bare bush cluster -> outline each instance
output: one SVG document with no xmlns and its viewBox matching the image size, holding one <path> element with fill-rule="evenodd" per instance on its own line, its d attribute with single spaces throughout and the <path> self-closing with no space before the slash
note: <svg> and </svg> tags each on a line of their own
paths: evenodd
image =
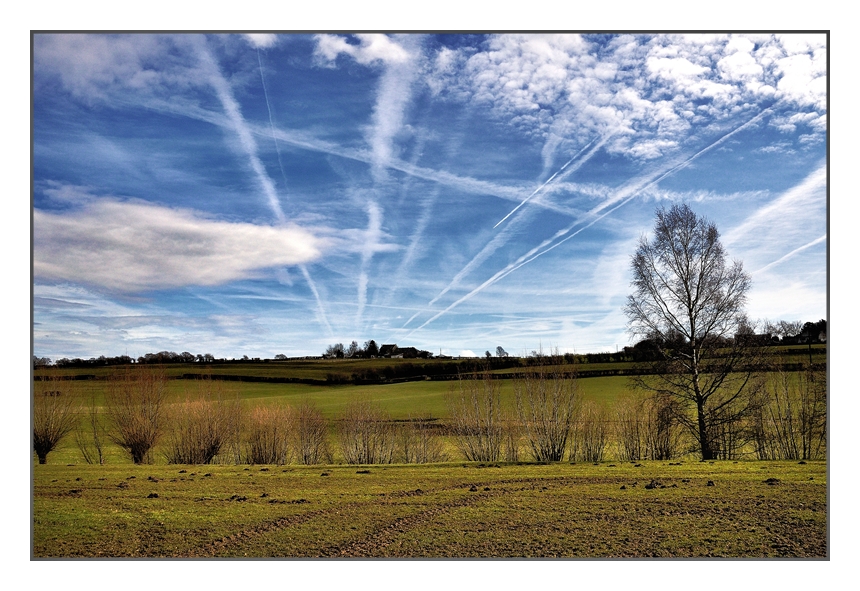
<svg viewBox="0 0 860 591">
<path fill-rule="evenodd" d="M 563 459 L 577 414 L 577 399 L 575 389 L 575 382 L 571 374 L 562 371 L 549 369 L 556 366 L 552 358 L 548 358 L 546 365 L 542 364 L 532 369 L 514 382 L 516 413 L 519 427 L 522 431 L 532 458 L 540 462 L 556 462 Z"/>
<path fill-rule="evenodd" d="M 105 463 L 105 445 L 108 438 L 107 427 L 104 415 L 98 405 L 95 393 L 91 392 L 82 405 L 83 417 L 75 431 L 75 437 L 76 443 L 86 463 L 101 465 Z"/>
<path fill-rule="evenodd" d="M 184 402 L 172 406 L 170 414 L 167 448 L 165 454 L 169 464 L 210 464 L 225 449 L 237 442 L 239 430 L 239 403 L 237 398 L 226 395 L 221 383 L 206 379 L 199 381 L 193 394 L 187 394 Z"/>
<path fill-rule="evenodd" d="M 494 462 L 499 460 L 504 436 L 501 402 L 500 384 L 486 371 L 482 377 L 474 376 L 470 379 L 460 379 L 448 392 L 448 404 L 451 417 L 451 429 L 457 447 L 468 461 Z"/>
<path fill-rule="evenodd" d="M 255 407 L 248 413 L 245 421 L 243 445 L 240 455 L 241 463 L 258 464 L 274 464 L 278 465 L 287 463 L 290 458 L 289 448 L 290 430 L 290 413 L 287 407 L 275 404 Z"/>
<path fill-rule="evenodd" d="M 396 440 L 394 426 L 389 416 L 377 405 L 367 399 L 360 399 L 350 403 L 345 410 L 339 425 L 339 439 L 342 453 L 346 462 L 350 464 L 389 464 L 394 461 L 396 452 Z"/>
<path fill-rule="evenodd" d="M 676 458 L 684 449 L 684 432 L 674 415 L 678 412 L 676 401 L 670 397 L 657 395 L 640 397 L 632 394 L 617 400 L 615 409 L 616 423 L 615 439 L 617 446 L 617 458 L 623 461 L 632 461 L 645 459 L 662 460 Z"/>
<path fill-rule="evenodd" d="M 80 404 L 70 381 L 58 378 L 35 382 L 33 404 L 33 448 L 36 453 L 40 464 L 45 464 L 47 460 L 47 455 L 56 448 L 65 437 L 74 430 L 79 418 Z"/>
<path fill-rule="evenodd" d="M 504 414 L 502 429 L 503 429 L 503 459 L 507 462 L 519 462 L 521 459 L 520 449 L 523 430 L 515 414 L 509 411 Z"/>
<path fill-rule="evenodd" d="M 294 455 L 298 463 L 309 465 L 332 462 L 332 456 L 328 441 L 328 423 L 321 413 L 311 401 L 305 400 L 290 412 L 290 423 L 291 443 Z"/>
<path fill-rule="evenodd" d="M 588 401 L 582 405 L 574 425 L 569 458 L 573 461 L 598 462 L 603 460 L 611 433 L 609 411 L 601 405 Z"/>
<path fill-rule="evenodd" d="M 808 365 L 804 372 L 790 373 L 783 371 L 780 364 L 779 368 L 769 376 L 763 403 L 753 421 L 753 426 L 756 454 L 759 459 L 779 459 L 802 460 L 823 458 L 826 453 L 826 434 L 827 392 L 825 371 Z"/>
<path fill-rule="evenodd" d="M 447 458 L 442 441 L 433 428 L 432 417 L 427 419 L 414 419 L 410 416 L 408 421 L 397 425 L 397 445 L 400 459 L 405 463 L 432 463 L 445 461 Z"/>
<path fill-rule="evenodd" d="M 166 396 L 166 377 L 162 368 L 142 367 L 120 371 L 112 375 L 109 381 L 105 401 L 105 409 L 110 422 L 109 437 L 112 441 L 128 453 L 135 464 L 148 463 L 151 459 L 150 452 L 164 431 Z"/>
</svg>

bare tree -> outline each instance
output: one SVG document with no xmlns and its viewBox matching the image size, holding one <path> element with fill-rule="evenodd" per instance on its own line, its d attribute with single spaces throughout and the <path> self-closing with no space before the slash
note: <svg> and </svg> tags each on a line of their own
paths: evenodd
<svg viewBox="0 0 860 591">
<path fill-rule="evenodd" d="M 237 398 L 229 396 L 224 390 L 222 382 L 206 379 L 196 382 L 196 392 L 186 395 L 186 400 L 171 408 L 166 455 L 169 464 L 208 464 L 214 461 L 221 451 L 236 439 L 239 428 L 240 406 Z"/>
<path fill-rule="evenodd" d="M 361 398 L 350 403 L 346 408 L 340 423 L 339 437 L 342 452 L 347 463 L 352 464 L 389 464 L 394 461 L 396 442 L 393 424 L 387 414 L 382 409 L 367 398 Z"/>
<path fill-rule="evenodd" d="M 150 462 L 150 452 L 162 434 L 164 427 L 164 410 L 166 399 L 166 376 L 162 368 L 149 366 L 122 370 L 112 375 L 108 383 L 105 400 L 106 413 L 110 420 L 109 438 L 127 452 L 135 464 Z"/>
<path fill-rule="evenodd" d="M 53 377 L 34 382 L 33 407 L 33 448 L 36 453 L 40 464 L 45 464 L 49 453 L 54 450 L 67 435 L 74 430 L 79 418 L 79 404 L 70 382 L 60 378 Z"/>
<path fill-rule="evenodd" d="M 97 403 L 95 392 L 91 392 L 86 400 L 85 416 L 83 420 L 75 431 L 75 437 L 77 445 L 87 463 L 101 465 L 105 463 L 104 446 L 107 439 L 107 428 L 104 415 Z"/>
<path fill-rule="evenodd" d="M 328 442 L 328 423 L 314 403 L 309 400 L 305 400 L 292 410 L 290 419 L 292 447 L 295 452 L 297 461 L 302 464 L 309 465 L 318 464 L 332 461 L 332 457 Z"/>
<path fill-rule="evenodd" d="M 636 380 L 637 386 L 651 392 L 669 396 L 679 402 L 677 418 L 695 436 L 702 459 L 712 459 L 727 454 L 726 446 L 740 442 L 726 435 L 754 411 L 753 377 L 761 371 L 754 334 L 736 338 L 742 332 L 749 333 L 743 310 L 751 281 L 739 261 L 728 263 L 716 226 L 708 220 L 699 217 L 685 204 L 657 210 L 653 239 L 642 238 L 632 261 L 634 293 L 629 296 L 625 309 L 631 334 L 653 340 L 659 349 L 659 359 L 652 363 L 650 374 Z"/>
<path fill-rule="evenodd" d="M 542 462 L 555 462 L 563 459 L 567 446 L 569 436 L 575 420 L 577 398 L 574 378 L 570 372 L 548 369 L 563 361 L 557 355 L 541 358 L 542 362 L 532 368 L 514 382 L 514 386 L 517 417 L 534 460 Z"/>
<path fill-rule="evenodd" d="M 475 375 L 468 379 L 461 378 L 448 392 L 448 404 L 451 417 L 451 427 L 457 447 L 469 461 L 498 461 L 504 435 L 503 430 L 500 385 L 489 372 L 485 372 L 482 377 Z"/>
</svg>

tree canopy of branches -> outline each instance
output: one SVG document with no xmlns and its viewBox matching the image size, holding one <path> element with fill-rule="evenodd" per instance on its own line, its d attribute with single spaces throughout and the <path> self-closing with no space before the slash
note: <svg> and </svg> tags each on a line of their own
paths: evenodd
<svg viewBox="0 0 860 591">
<path fill-rule="evenodd" d="M 456 445 L 468 461 L 498 461 L 504 437 L 500 383 L 486 371 L 481 378 L 477 374 L 468 379 L 461 379 L 448 390 L 448 405 L 452 423 L 451 429 Z"/>
<path fill-rule="evenodd" d="M 737 427 L 753 412 L 755 381 L 758 374 L 756 339 L 734 338 L 740 333 L 752 333 L 745 320 L 744 307 L 751 280 L 740 261 L 728 262 L 715 224 L 698 216 L 685 204 L 657 210 L 653 239 L 642 237 L 632 259 L 633 289 L 625 308 L 631 334 L 652 340 L 659 352 L 652 364 L 653 375 L 637 377 L 637 385 L 656 394 L 669 396 L 680 402 L 677 419 L 689 429 L 696 438 L 703 460 L 726 456 L 729 447 L 741 445 L 734 434 Z"/>
<path fill-rule="evenodd" d="M 514 388 L 517 420 L 524 432 L 532 457 L 539 462 L 556 462 L 563 459 L 576 417 L 578 399 L 576 395 L 575 380 L 571 374 L 551 368 L 563 359 L 556 355 L 547 359 L 547 366 L 542 365 L 527 372 L 515 381 Z"/>
<path fill-rule="evenodd" d="M 47 454 L 55 449 L 62 439 L 66 437 L 75 427 L 78 421 L 79 404 L 73 392 L 69 381 L 57 378 L 35 382 L 33 406 L 33 446 L 40 464 L 46 464 Z"/>
<path fill-rule="evenodd" d="M 135 464 L 148 463 L 150 459 L 150 451 L 161 436 L 164 426 L 164 414 L 167 392 L 167 379 L 164 370 L 150 366 L 119 371 L 110 378 L 105 397 L 105 408 L 111 424 L 109 438 L 128 453 Z"/>
</svg>

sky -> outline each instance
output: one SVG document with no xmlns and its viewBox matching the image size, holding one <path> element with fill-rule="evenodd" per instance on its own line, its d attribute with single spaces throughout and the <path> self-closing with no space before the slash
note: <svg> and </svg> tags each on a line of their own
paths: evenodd
<svg viewBox="0 0 860 591">
<path fill-rule="evenodd" d="M 170 35 L 36 34 L 33 41 L 33 353 L 54 358 L 187 351 L 227 358 L 320 355 L 330 343 L 373 340 L 449 355 L 480 355 L 499 346 L 516 356 L 540 349 L 581 352 L 612 351 L 632 343 L 622 308 L 631 289 L 630 260 L 641 237 L 652 231 L 656 209 L 684 202 L 716 224 L 729 257 L 741 261 L 753 280 L 746 310 L 751 319 L 815 321 L 827 317 L 827 50 L 825 34 L 516 35 L 342 34 Z"/>
</svg>

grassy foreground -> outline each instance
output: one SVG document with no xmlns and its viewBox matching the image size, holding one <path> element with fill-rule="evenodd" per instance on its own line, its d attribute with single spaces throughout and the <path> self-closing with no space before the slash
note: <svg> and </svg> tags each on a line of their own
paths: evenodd
<svg viewBox="0 0 860 591">
<path fill-rule="evenodd" d="M 632 463 L 525 465 L 454 463 L 435 465 L 381 466 L 318 466 L 34 465 L 32 556 L 36 557 L 725 557 L 827 557 L 827 471 L 825 462 L 647 462 Z"/>
</svg>

